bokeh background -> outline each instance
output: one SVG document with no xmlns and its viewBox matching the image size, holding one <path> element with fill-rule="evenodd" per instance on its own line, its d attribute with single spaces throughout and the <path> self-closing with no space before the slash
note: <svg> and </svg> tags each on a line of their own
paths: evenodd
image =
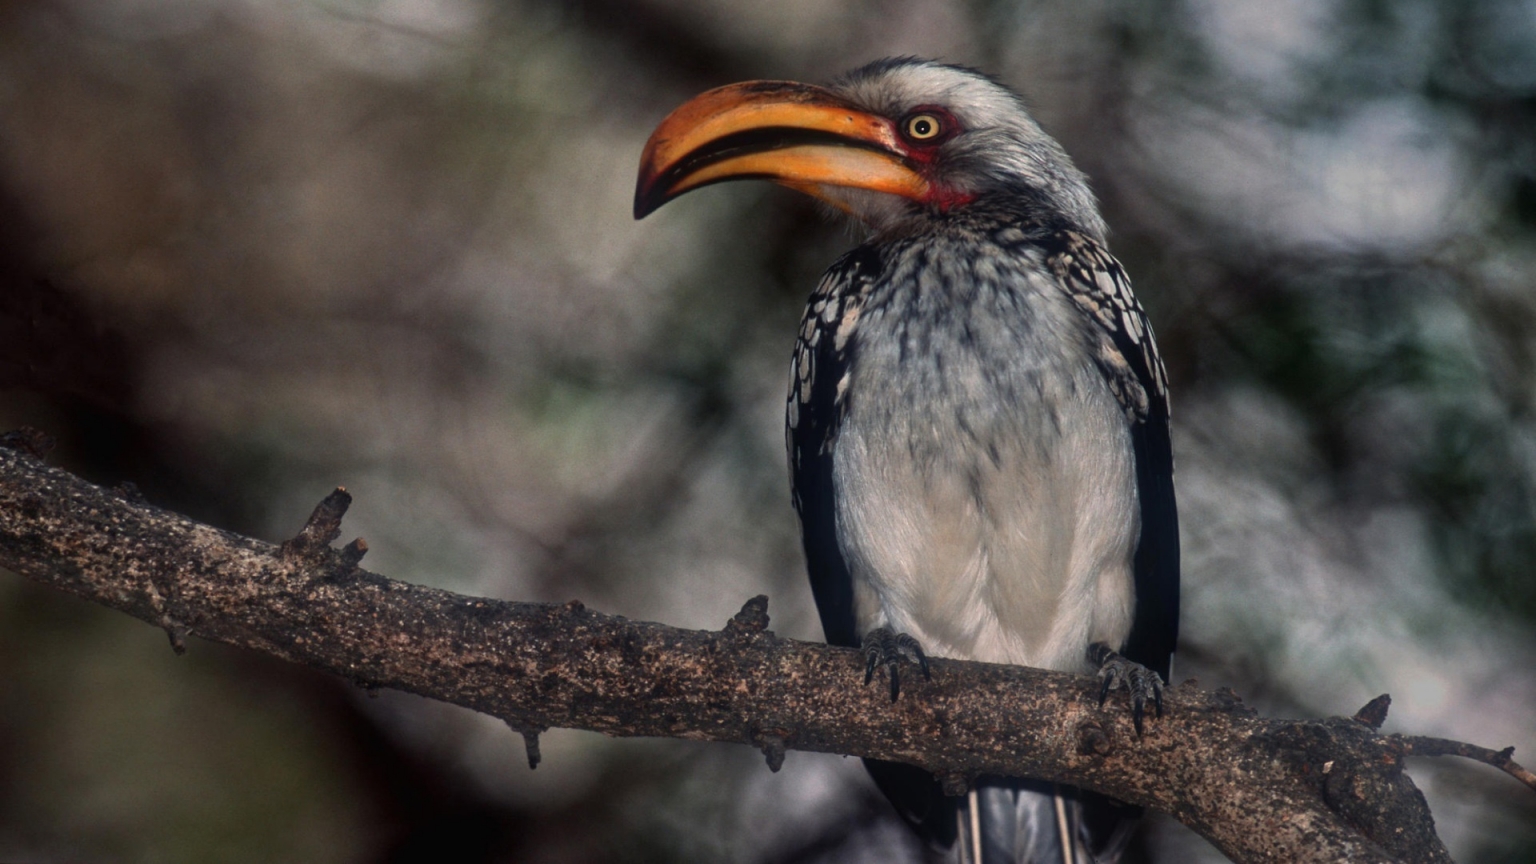
<svg viewBox="0 0 1536 864">
<path fill-rule="evenodd" d="M 1019 88 L 1092 179 L 1171 369 L 1185 560 L 1184 623 L 1176 676 L 1234 688 L 1260 710 L 1290 716 L 1348 715 L 1382 691 L 1395 698 L 1387 729 L 1449 736 L 1536 757 L 1536 9 L 1533 0 L 1060 0 L 954 3 L 920 0 L 8 0 L 0 5 L 0 427 L 39 426 L 62 441 L 52 460 L 101 483 L 133 482 L 154 502 L 270 541 L 290 536 L 333 485 L 356 495 L 345 535 L 368 538 L 370 568 L 397 578 L 498 598 L 565 602 L 686 627 L 718 629 L 748 596 L 767 592 L 780 635 L 819 639 L 788 499 L 780 411 L 799 306 L 822 268 L 855 238 L 791 192 L 735 183 L 686 196 L 640 224 L 629 218 L 633 176 L 647 132 L 674 105 L 707 87 L 758 76 L 819 81 L 872 58 L 909 52 L 985 67 Z M 854 761 L 794 752 L 776 775 L 748 748 L 551 731 L 531 772 L 518 736 L 491 718 L 395 693 L 368 694 L 332 678 L 196 640 L 177 658 L 159 630 L 0 572 L 0 860 L 11 862 L 914 862 L 916 853 Z M 1536 796 L 1486 766 L 1423 760 L 1411 768 L 1459 862 L 1536 862 Z M 1223 860 L 1178 825 L 1154 819 L 1143 841 L 1153 861 Z"/>
</svg>

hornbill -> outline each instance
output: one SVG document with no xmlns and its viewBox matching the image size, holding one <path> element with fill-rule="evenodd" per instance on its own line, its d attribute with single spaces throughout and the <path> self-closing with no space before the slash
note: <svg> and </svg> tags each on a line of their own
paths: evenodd
<svg viewBox="0 0 1536 864">
<path fill-rule="evenodd" d="M 644 148 L 635 199 L 637 219 L 689 190 L 728 179 L 767 178 L 825 201 L 867 226 L 869 240 L 836 260 L 810 297 L 792 357 L 786 428 L 792 487 L 815 599 L 828 642 L 865 649 L 867 685 L 875 668 L 886 667 L 894 700 L 903 663 L 927 670 L 926 654 L 1081 672 L 1098 668 L 1104 691 L 1126 688 L 1138 733 L 1148 704 L 1161 711 L 1162 680 L 1169 674 L 1178 616 L 1178 543 L 1166 378 L 1149 325 L 1121 266 L 1105 248 L 1106 227 L 1085 177 L 1007 87 L 974 69 L 900 57 L 865 65 L 824 88 L 791 82 L 752 81 L 714 89 L 680 106 L 659 125 Z M 975 864 L 1117 860 L 1137 813 L 1099 796 L 1039 781 L 982 777 L 967 796 L 946 798 L 935 778 L 911 766 L 869 761 L 876 783 L 933 847 Z"/>
</svg>

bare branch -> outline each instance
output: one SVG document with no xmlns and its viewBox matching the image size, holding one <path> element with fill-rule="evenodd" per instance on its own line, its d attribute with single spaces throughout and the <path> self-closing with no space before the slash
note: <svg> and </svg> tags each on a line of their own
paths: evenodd
<svg viewBox="0 0 1536 864">
<path fill-rule="evenodd" d="M 1123 705 L 1099 709 L 1095 679 L 1041 670 L 939 659 L 932 661 L 933 681 L 912 680 L 894 705 L 884 686 L 862 686 L 862 657 L 854 650 L 778 638 L 768 628 L 767 598 L 754 598 L 720 631 L 690 631 L 593 612 L 576 600 L 562 605 L 514 603 L 465 596 L 384 578 L 358 568 L 366 543 L 331 548 L 350 497 L 339 488 L 319 506 L 297 538 L 278 546 L 213 528 L 46 466 L 32 453 L 0 447 L 0 566 L 164 627 L 177 644 L 185 634 L 241 646 L 338 674 L 371 688 L 388 686 L 499 716 L 525 738 L 530 766 L 539 761 L 538 733 L 553 727 L 589 729 L 617 736 L 660 736 L 739 743 L 759 748 L 775 771 L 789 750 L 820 751 L 906 762 L 932 771 L 957 793 L 978 774 L 1029 776 L 1078 785 L 1174 815 L 1239 862 L 1449 862 L 1422 797 L 1401 769 L 1404 755 L 1434 751 L 1433 740 L 1381 736 L 1371 723 L 1348 718 L 1296 722 L 1259 718 L 1228 691 L 1202 692 L 1191 681 L 1167 690 L 1165 715 L 1138 737 Z M 1386 705 L 1361 715 L 1380 724 Z"/>
<path fill-rule="evenodd" d="M 1402 747 L 1406 756 L 1441 756 L 1452 755 L 1480 761 L 1502 770 L 1536 791 L 1536 774 L 1513 761 L 1513 746 L 1498 751 L 1466 743 L 1445 739 L 1421 736 L 1395 736 L 1394 740 Z"/>
</svg>

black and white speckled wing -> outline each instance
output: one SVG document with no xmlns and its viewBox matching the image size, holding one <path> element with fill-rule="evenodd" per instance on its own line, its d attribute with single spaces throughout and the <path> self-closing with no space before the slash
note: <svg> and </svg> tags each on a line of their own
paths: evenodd
<svg viewBox="0 0 1536 864">
<path fill-rule="evenodd" d="M 847 390 L 851 356 L 857 349 L 858 323 L 871 287 L 885 274 L 882 258 L 872 247 L 860 247 L 844 255 L 830 268 L 808 301 L 792 360 L 786 424 L 793 501 L 801 521 L 803 543 L 814 597 L 828 644 L 856 647 L 863 636 L 858 632 L 852 578 L 838 540 L 833 472 L 837 435 L 852 396 Z M 898 812 L 915 826 L 920 835 L 946 848 L 955 841 L 958 798 L 947 798 L 932 774 L 909 765 L 865 759 L 867 770 Z"/>
<path fill-rule="evenodd" d="M 1179 543 L 1170 434 L 1170 411 L 1166 373 L 1155 343 L 1151 326 L 1132 292 L 1126 272 L 1101 244 L 1074 231 L 1057 231 L 1045 240 L 1046 262 L 1062 287 L 1105 335 L 1096 359 L 1131 422 L 1141 520 L 1141 531 L 1134 559 L 1136 614 L 1122 655 L 1168 677 L 1178 632 L 1179 588 Z"/>
<path fill-rule="evenodd" d="M 786 432 L 793 500 L 802 525 L 802 536 L 811 585 L 828 644 L 856 647 L 860 640 L 855 617 L 852 579 L 838 542 L 833 481 L 833 451 L 838 428 L 847 406 L 847 375 L 860 314 L 868 290 L 882 269 L 879 257 L 871 248 L 861 247 L 844 255 L 829 269 L 809 299 L 794 350 L 786 415 Z"/>
</svg>

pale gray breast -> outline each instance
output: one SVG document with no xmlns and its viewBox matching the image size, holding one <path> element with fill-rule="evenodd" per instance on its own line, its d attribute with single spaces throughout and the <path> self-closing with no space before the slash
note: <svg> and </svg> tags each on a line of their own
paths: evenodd
<svg viewBox="0 0 1536 864">
<path fill-rule="evenodd" d="M 838 435 L 835 468 L 840 539 L 860 596 L 860 627 L 888 624 L 911 632 L 940 655 L 1061 666 L 1080 653 L 1096 616 L 1130 618 L 1130 560 L 1136 528 L 1134 470 L 1124 412 L 1094 362 L 1100 335 L 1037 259 L 1019 258 L 974 237 L 899 245 L 887 263 L 886 278 L 871 289 L 859 320 L 843 422 Z M 1097 577 L 1107 569 L 1116 584 L 1106 597 Z"/>
<path fill-rule="evenodd" d="M 1059 411 L 1100 395 L 1094 360 L 1097 332 L 1051 278 L 1040 259 L 1020 259 L 983 240 L 945 238 L 900 246 L 888 264 L 887 277 L 870 291 L 859 322 L 854 368 L 857 413 L 905 437 L 914 455 L 922 460 L 975 457 L 976 451 L 1013 442 L 1048 450 L 1061 433 Z"/>
</svg>

